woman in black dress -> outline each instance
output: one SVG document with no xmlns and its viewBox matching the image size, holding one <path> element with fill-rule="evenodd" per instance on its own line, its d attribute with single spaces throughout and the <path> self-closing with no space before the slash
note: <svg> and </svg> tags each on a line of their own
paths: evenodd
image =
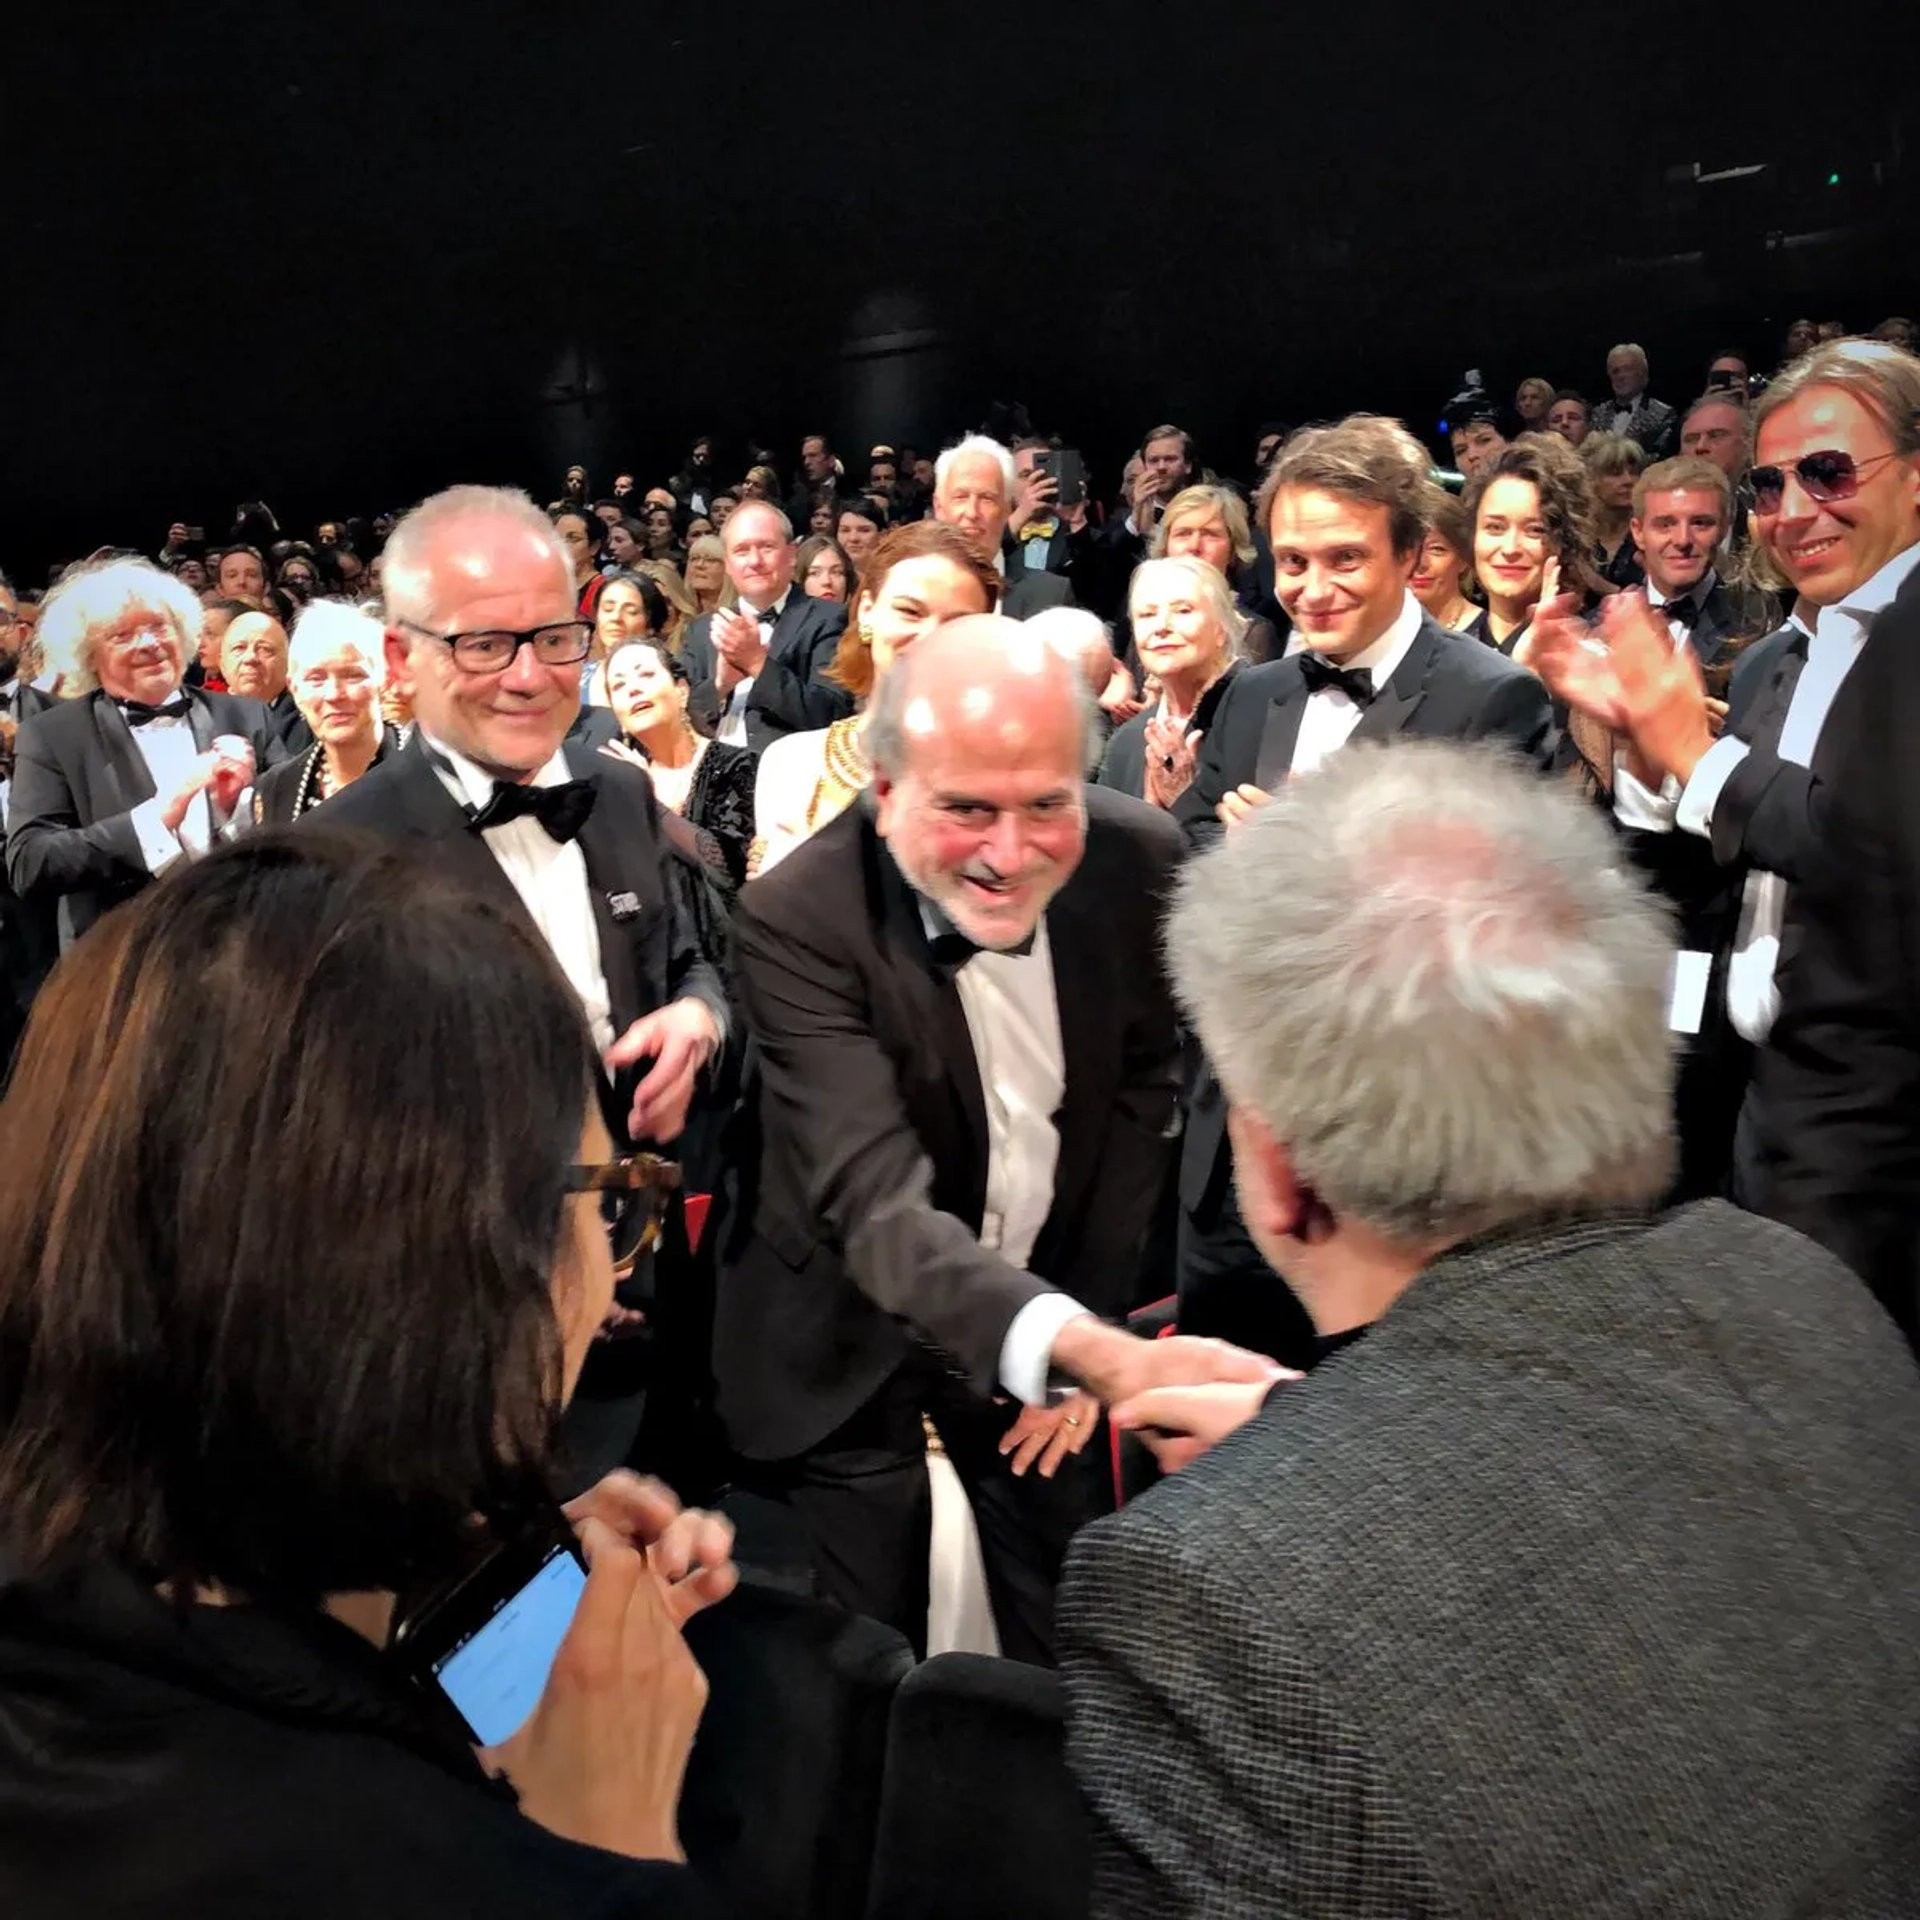
<svg viewBox="0 0 1920 1920">
<path fill-rule="evenodd" d="M 728 956 L 728 921 L 732 900 L 746 877 L 747 850 L 753 834 L 754 757 L 747 751 L 704 737 L 688 715 L 689 679 L 683 662 L 653 639 L 636 639 L 616 647 L 606 662 L 607 697 L 621 728 L 621 737 L 601 750 L 646 767 L 663 810 L 662 835 L 675 857 L 671 871 L 679 902 L 693 926 L 704 957 L 724 972 Z"/>
<path fill-rule="evenodd" d="M 1469 482 L 1461 502 L 1473 531 L 1473 561 L 1486 606 L 1461 630 L 1525 664 L 1525 639 L 1537 605 L 1566 591 L 1592 597 L 1602 586 L 1588 559 L 1594 537 L 1593 497 L 1583 462 L 1558 436 L 1526 434 L 1496 456 L 1490 467 Z"/>
<path fill-rule="evenodd" d="M 379 698 L 385 678 L 383 632 L 380 620 L 363 610 L 336 601 L 318 601 L 301 611 L 288 644 L 288 691 L 313 737 L 313 745 L 259 774 L 254 788 L 253 813 L 255 825 L 285 825 L 317 807 L 399 748 L 399 732 L 383 720 Z"/>
</svg>

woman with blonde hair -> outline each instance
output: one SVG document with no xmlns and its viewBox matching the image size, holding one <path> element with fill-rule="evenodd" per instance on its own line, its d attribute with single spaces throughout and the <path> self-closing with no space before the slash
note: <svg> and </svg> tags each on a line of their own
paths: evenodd
<svg viewBox="0 0 1920 1920">
<path fill-rule="evenodd" d="M 651 578 L 658 587 L 669 609 L 668 617 L 657 635 L 677 654 L 682 646 L 687 625 L 702 611 L 696 604 L 678 567 L 670 561 L 655 559 L 643 562 L 637 570 Z"/>
<path fill-rule="evenodd" d="M 1617 589 L 1639 585 L 1645 575 L 1630 535 L 1633 488 L 1648 461 L 1638 442 L 1617 434 L 1591 433 L 1577 449 L 1586 470 L 1594 504 L 1591 558 L 1601 577 Z"/>
<path fill-rule="evenodd" d="M 708 614 L 724 603 L 722 597 L 728 585 L 725 569 L 724 545 L 718 535 L 711 532 L 697 537 L 690 543 L 685 573 L 685 585 L 695 610 L 694 617 Z"/>
<path fill-rule="evenodd" d="M 869 697 L 895 661 L 919 636 L 951 618 L 994 611 L 1002 589 L 1001 576 L 957 530 L 940 522 L 922 521 L 895 528 L 881 538 L 867 564 L 828 678 L 854 695 L 862 710 L 823 729 L 791 734 L 772 742 L 761 755 L 755 791 L 755 839 L 750 871 L 764 872 L 847 808 L 871 782 L 871 767 L 862 743 Z"/>
<path fill-rule="evenodd" d="M 1096 782 L 1169 810 L 1191 782 L 1197 750 L 1238 665 L 1247 624 L 1220 570 L 1193 554 L 1147 559 L 1135 569 L 1128 592 L 1133 647 L 1152 686 L 1158 687 L 1158 701 L 1120 727 L 1110 739 Z"/>
<path fill-rule="evenodd" d="M 1195 484 L 1174 495 L 1154 531 L 1148 549 L 1149 557 L 1194 556 L 1215 567 L 1228 580 L 1245 627 L 1239 644 L 1241 657 L 1254 664 L 1281 656 L 1282 642 L 1273 622 L 1260 611 L 1261 595 L 1255 568 L 1257 552 L 1245 503 L 1233 489 L 1213 484 Z"/>
</svg>

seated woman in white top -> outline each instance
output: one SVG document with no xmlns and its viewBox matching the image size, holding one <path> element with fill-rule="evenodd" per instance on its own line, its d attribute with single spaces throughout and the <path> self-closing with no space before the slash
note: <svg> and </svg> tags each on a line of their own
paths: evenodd
<svg viewBox="0 0 1920 1920">
<path fill-rule="evenodd" d="M 993 611 L 1001 592 L 1001 577 L 964 536 L 945 524 L 921 520 L 890 530 L 877 543 L 864 568 L 848 624 L 827 677 L 853 694 L 863 710 L 824 729 L 793 734 L 774 740 L 760 756 L 755 792 L 755 839 L 748 872 L 766 872 L 812 834 L 846 809 L 871 780 L 871 770 L 862 742 L 868 697 L 897 657 L 921 635 L 950 618 Z"/>
</svg>

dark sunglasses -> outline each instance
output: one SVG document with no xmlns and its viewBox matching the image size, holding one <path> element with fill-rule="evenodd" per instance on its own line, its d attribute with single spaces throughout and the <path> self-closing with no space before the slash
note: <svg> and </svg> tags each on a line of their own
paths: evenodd
<svg viewBox="0 0 1920 1920">
<path fill-rule="evenodd" d="M 1848 500 L 1858 492 L 1861 474 L 1867 469 L 1900 456 L 1889 453 L 1856 462 L 1850 454 L 1836 450 L 1822 450 L 1805 455 L 1791 467 L 1810 500 L 1824 504 Z M 1756 465 L 1749 472 L 1757 511 L 1769 514 L 1779 511 L 1784 495 L 1787 470 L 1775 465 Z"/>
</svg>

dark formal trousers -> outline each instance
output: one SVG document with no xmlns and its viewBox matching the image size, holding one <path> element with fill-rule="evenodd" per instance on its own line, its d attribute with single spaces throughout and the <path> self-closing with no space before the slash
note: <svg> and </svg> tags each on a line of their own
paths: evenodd
<svg viewBox="0 0 1920 1920">
<path fill-rule="evenodd" d="M 788 1508 L 807 1536 L 817 1591 L 842 1606 L 895 1627 L 923 1658 L 927 1650 L 931 1505 L 923 1415 L 932 1422 L 973 1510 L 991 1604 L 1003 1655 L 1032 1664 L 1055 1664 L 1053 1599 L 1069 1541 L 1078 1528 L 1113 1506 L 1104 1427 L 1048 1481 L 1034 1467 L 1018 1479 L 997 1447 L 1020 1413 L 1017 1404 L 986 1401 L 955 1383 L 937 1363 L 915 1361 L 900 1369 L 853 1417 L 796 1461 L 740 1464 L 736 1484 Z"/>
</svg>

